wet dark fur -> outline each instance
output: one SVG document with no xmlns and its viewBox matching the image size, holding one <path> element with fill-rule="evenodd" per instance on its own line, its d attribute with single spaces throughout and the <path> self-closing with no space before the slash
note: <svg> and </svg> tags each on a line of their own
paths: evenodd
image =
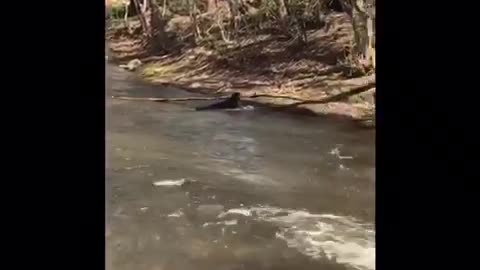
<svg viewBox="0 0 480 270">
<path fill-rule="evenodd" d="M 207 110 L 215 110 L 228 109 L 232 109 L 239 108 L 240 106 L 240 94 L 238 93 L 233 93 L 231 97 L 228 99 L 221 102 L 216 103 L 206 106 L 198 107 L 194 108 L 198 111 Z"/>
</svg>

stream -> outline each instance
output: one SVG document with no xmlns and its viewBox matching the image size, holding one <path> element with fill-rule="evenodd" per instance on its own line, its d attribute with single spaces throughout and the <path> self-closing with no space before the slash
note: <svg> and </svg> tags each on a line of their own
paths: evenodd
<svg viewBox="0 0 480 270">
<path fill-rule="evenodd" d="M 252 110 L 195 112 L 193 107 L 209 103 L 200 101 L 168 103 L 147 102 L 112 99 L 112 95 L 139 97 L 182 97 L 195 95 L 178 89 L 149 85 L 136 79 L 135 75 L 106 63 L 106 266 L 108 270 L 192 270 L 323 269 L 375 269 L 375 131 L 357 128 L 346 122 L 329 120 L 319 117 L 298 116 L 256 107 Z"/>
</svg>

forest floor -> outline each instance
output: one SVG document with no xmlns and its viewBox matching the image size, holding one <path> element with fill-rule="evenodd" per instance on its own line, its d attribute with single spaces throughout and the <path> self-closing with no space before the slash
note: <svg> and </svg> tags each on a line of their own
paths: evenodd
<svg viewBox="0 0 480 270">
<path fill-rule="evenodd" d="M 121 23 L 116 25 L 111 24 L 105 34 L 110 48 L 112 60 L 119 63 L 125 63 L 133 59 L 141 59 L 142 65 L 135 71 L 148 82 L 161 85 L 168 85 L 211 95 L 227 95 L 233 92 L 241 92 L 242 98 L 254 95 L 263 96 L 254 98 L 255 102 L 278 108 L 288 108 L 297 112 L 338 117 L 354 120 L 370 126 L 374 125 L 375 104 L 373 95 L 375 91 L 374 87 L 360 94 L 354 95 L 338 101 L 319 104 L 309 102 L 334 96 L 365 85 L 375 81 L 375 75 L 372 71 L 366 74 L 357 72 L 345 59 L 345 50 L 351 43 L 353 36 L 351 25 L 346 15 L 340 13 L 329 15 L 329 27 L 308 31 L 308 43 L 300 48 L 278 35 L 266 34 L 238 38 L 234 44 L 226 44 L 222 41 L 194 46 L 190 45 L 174 51 L 155 55 L 148 52 L 138 35 L 128 33 Z M 174 17 L 169 23 L 167 29 L 182 28 L 181 17 L 176 22 Z M 309 104 L 301 104 L 305 101 Z"/>
</svg>

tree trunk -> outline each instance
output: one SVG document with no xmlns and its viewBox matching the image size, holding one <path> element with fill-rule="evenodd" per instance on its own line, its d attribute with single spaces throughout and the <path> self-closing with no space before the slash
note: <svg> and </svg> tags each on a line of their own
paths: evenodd
<svg viewBox="0 0 480 270">
<path fill-rule="evenodd" d="M 151 32 L 149 28 L 145 17 L 145 13 L 143 11 L 142 13 L 141 6 L 139 0 L 133 0 L 133 2 L 139 18 L 143 31 L 146 36 L 149 37 Z"/>
<path fill-rule="evenodd" d="M 278 10 L 280 22 L 280 24 L 284 31 L 287 31 L 288 29 L 288 21 L 287 23 L 288 16 L 288 12 L 287 7 L 284 0 L 276 0 L 276 2 L 278 6 Z"/>
<path fill-rule="evenodd" d="M 166 15 L 167 5 L 167 0 L 163 0 L 163 6 L 162 13 L 162 17 L 163 19 Z"/>
<path fill-rule="evenodd" d="M 373 46 L 374 30 L 374 24 L 373 19 L 369 13 L 367 12 L 365 0 L 348 0 L 350 8 L 352 9 L 348 9 L 352 19 L 352 24 L 354 31 L 354 42 L 355 42 L 353 51 L 355 56 L 360 58 L 366 61 L 374 67 L 375 67 L 375 51 Z"/>
<path fill-rule="evenodd" d="M 238 0 L 227 0 L 228 5 L 230 14 L 230 18 L 231 22 L 230 21 L 231 27 L 231 29 L 233 29 L 233 36 L 235 39 L 237 32 L 238 34 L 240 19 L 241 14 L 240 11 L 240 4 Z"/>
<path fill-rule="evenodd" d="M 281 20 L 285 20 L 287 18 L 288 14 L 287 8 L 284 0 L 276 0 L 279 10 L 278 9 L 279 15 Z"/>
<path fill-rule="evenodd" d="M 192 32 L 195 38 L 195 42 L 202 39 L 201 31 L 200 30 L 198 25 L 197 16 L 198 10 L 197 12 L 197 7 L 195 1 L 196 0 L 189 0 L 188 7 L 189 5 L 189 10 L 190 18 L 192 21 Z"/>
<path fill-rule="evenodd" d="M 367 56 L 368 46 L 368 37 L 367 18 L 366 14 L 357 7 L 363 6 L 365 0 L 351 0 L 357 3 L 353 3 L 352 16 L 352 21 L 354 33 L 355 43 L 354 51 L 356 55 Z"/>
<path fill-rule="evenodd" d="M 217 9 L 218 5 L 218 0 L 208 0 L 207 8 L 207 12 L 212 12 Z"/>
<path fill-rule="evenodd" d="M 148 8 L 148 4 L 147 0 L 143 0 L 142 8 L 140 9 L 142 9 L 142 13 L 145 13 L 146 12 Z"/>
<path fill-rule="evenodd" d="M 152 45 L 155 50 L 163 50 L 167 48 L 168 44 L 167 36 L 165 32 L 165 21 L 160 18 L 160 13 L 157 4 L 152 0 L 147 0 L 148 5 L 151 9 L 150 16 L 150 34 Z"/>
<path fill-rule="evenodd" d="M 371 63 L 374 69 L 375 69 L 376 64 L 375 51 L 374 39 L 375 35 L 374 28 L 374 21 L 372 18 L 368 17 L 367 19 L 367 23 L 368 43 L 367 55 L 366 56 L 367 58 Z"/>
<path fill-rule="evenodd" d="M 125 11 L 124 18 L 124 24 L 127 30 L 130 31 L 129 23 L 128 19 L 130 6 L 130 2 L 124 2 L 124 7 Z"/>
</svg>

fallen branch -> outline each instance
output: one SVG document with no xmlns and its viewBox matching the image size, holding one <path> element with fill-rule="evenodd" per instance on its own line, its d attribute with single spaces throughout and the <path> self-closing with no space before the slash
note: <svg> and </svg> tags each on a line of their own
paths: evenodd
<svg viewBox="0 0 480 270">
<path fill-rule="evenodd" d="M 231 97 L 229 96 L 207 97 L 195 97 L 173 98 L 163 98 L 141 97 L 134 97 L 116 96 L 112 96 L 112 98 L 117 99 L 123 100 L 138 101 L 142 101 L 165 102 L 182 101 L 203 100 L 208 100 L 225 99 Z M 281 98 L 295 100 L 305 102 L 305 100 L 298 98 L 290 96 L 271 95 L 267 94 L 254 94 L 250 96 L 246 96 L 243 98 L 256 98 L 260 97 Z"/>
<path fill-rule="evenodd" d="M 229 98 L 230 96 L 209 97 L 195 97 L 175 98 L 159 98 L 133 97 L 112 96 L 112 98 L 117 99 L 123 100 L 138 101 L 145 101 L 162 102 L 181 101 L 202 100 L 212 100 Z"/>
<path fill-rule="evenodd" d="M 257 93 L 254 94 L 250 96 L 245 97 L 248 98 L 253 98 L 264 97 L 275 98 L 279 98 L 295 100 L 303 102 L 307 101 L 305 100 L 291 96 L 279 95 L 260 94 L 255 94 Z"/>
<path fill-rule="evenodd" d="M 340 101 L 352 96 L 365 92 L 375 87 L 377 82 L 373 81 L 359 87 L 354 88 L 348 91 L 335 95 L 318 100 L 311 100 L 299 102 L 284 106 L 287 107 L 293 107 L 301 105 L 310 104 L 323 104 L 327 103 Z"/>
<path fill-rule="evenodd" d="M 283 106 L 286 107 L 291 107 L 308 104 L 321 104 L 343 100 L 351 96 L 356 95 L 374 88 L 376 84 L 374 80 L 368 83 L 359 87 L 357 87 L 345 92 L 318 100 L 305 100 L 291 96 L 278 95 L 260 94 L 255 94 L 248 96 L 243 97 L 246 98 L 255 98 L 262 97 L 277 98 L 281 98 L 295 100 L 300 101 L 295 103 Z M 165 102 L 181 101 L 204 100 L 208 100 L 227 99 L 231 97 L 229 96 L 205 97 L 194 97 L 172 98 L 163 98 L 139 97 L 111 96 L 115 99 L 135 101 L 142 101 Z"/>
</svg>

